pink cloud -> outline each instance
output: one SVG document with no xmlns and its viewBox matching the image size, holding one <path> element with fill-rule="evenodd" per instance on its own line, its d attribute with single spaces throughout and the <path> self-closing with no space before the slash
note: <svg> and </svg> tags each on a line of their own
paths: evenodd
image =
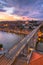
<svg viewBox="0 0 43 65">
<path fill-rule="evenodd" d="M 12 21 L 11 20 L 13 21 L 18 20 L 37 20 L 34 18 L 32 18 L 24 16 L 12 15 L 4 12 L 0 12 L 0 21 L 3 20 L 1 21 L 5 20 L 10 21 L 8 20 Z"/>
</svg>

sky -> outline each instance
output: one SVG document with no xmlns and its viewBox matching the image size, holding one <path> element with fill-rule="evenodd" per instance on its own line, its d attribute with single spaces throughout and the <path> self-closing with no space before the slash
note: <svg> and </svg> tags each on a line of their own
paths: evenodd
<svg viewBox="0 0 43 65">
<path fill-rule="evenodd" d="M 2 12 L 3 14 L 3 12 L 7 14 L 12 15 L 23 16 L 31 18 L 35 18 L 38 19 L 43 20 L 43 0 L 0 0 L 0 12 Z"/>
</svg>

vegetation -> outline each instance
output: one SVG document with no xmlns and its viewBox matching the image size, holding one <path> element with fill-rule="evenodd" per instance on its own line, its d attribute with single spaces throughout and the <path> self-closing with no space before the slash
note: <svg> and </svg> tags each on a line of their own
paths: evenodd
<svg viewBox="0 0 43 65">
<path fill-rule="evenodd" d="M 0 44 L 0 48 L 3 48 L 3 46 L 4 45 Z"/>
</svg>

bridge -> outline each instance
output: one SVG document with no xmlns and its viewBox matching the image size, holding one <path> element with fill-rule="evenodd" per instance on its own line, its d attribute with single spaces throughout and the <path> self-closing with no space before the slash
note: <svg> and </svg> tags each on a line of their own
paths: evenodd
<svg viewBox="0 0 43 65">
<path fill-rule="evenodd" d="M 5 53 L 7 54 L 3 54 L 0 58 L 0 65 L 13 65 L 13 62 L 15 62 L 15 61 L 19 55 L 24 55 L 26 57 L 27 65 L 29 62 L 33 52 L 35 49 L 36 44 L 38 37 L 38 32 L 41 26 L 43 26 L 43 24 L 41 24 L 28 35 L 15 46 L 12 46 L 14 47 L 10 50 Z M 16 64 L 14 64 L 14 65 L 15 65 Z"/>
</svg>

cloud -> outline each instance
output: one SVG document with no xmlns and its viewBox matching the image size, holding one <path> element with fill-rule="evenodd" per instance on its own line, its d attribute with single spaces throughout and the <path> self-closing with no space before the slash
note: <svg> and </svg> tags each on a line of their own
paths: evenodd
<svg viewBox="0 0 43 65">
<path fill-rule="evenodd" d="M 2 4 L 6 4 L 6 2 L 2 0 L 0 0 L 1 5 Z"/>
<path fill-rule="evenodd" d="M 14 12 L 14 7 L 5 7 L 2 9 L 6 11 L 6 13 L 11 14 Z"/>
<path fill-rule="evenodd" d="M 0 0 L 1 4 L 0 9 L 0 11 L 3 11 L 9 14 L 13 14 L 14 15 L 15 14 L 21 16 L 25 16 L 35 18 L 43 19 L 43 0 Z"/>
<path fill-rule="evenodd" d="M 0 21 L 5 20 L 3 21 L 7 20 L 5 21 L 10 21 L 13 20 L 11 21 L 18 20 L 23 20 L 21 19 L 22 17 L 16 15 L 12 15 L 2 12 L 0 12 Z"/>
</svg>

